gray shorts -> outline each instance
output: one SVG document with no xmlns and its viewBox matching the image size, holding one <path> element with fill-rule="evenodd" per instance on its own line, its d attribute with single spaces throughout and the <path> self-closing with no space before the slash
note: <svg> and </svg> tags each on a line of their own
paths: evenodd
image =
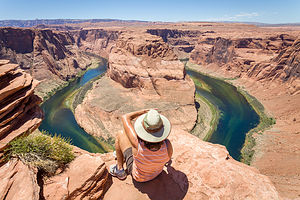
<svg viewBox="0 0 300 200">
<path fill-rule="evenodd" d="M 130 147 L 126 149 L 123 154 L 125 161 L 127 170 L 127 174 L 131 174 L 132 170 L 133 160 L 132 147 Z"/>
</svg>

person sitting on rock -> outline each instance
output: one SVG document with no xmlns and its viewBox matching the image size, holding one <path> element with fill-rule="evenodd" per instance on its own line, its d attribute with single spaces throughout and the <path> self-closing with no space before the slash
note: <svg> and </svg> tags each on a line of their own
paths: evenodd
<svg viewBox="0 0 300 200">
<path fill-rule="evenodd" d="M 117 160 L 117 164 L 110 166 L 110 173 L 123 181 L 130 173 L 134 179 L 139 182 L 144 182 L 152 180 L 162 172 L 164 166 L 171 158 L 173 151 L 172 145 L 168 139 L 165 139 L 169 136 L 171 129 L 171 125 L 168 119 L 164 116 L 158 113 L 158 111 L 153 109 L 149 110 L 147 109 L 139 111 L 126 114 L 122 116 L 122 122 L 124 127 L 124 131 L 119 132 L 116 138 L 115 145 Z M 127 169 L 126 173 L 123 166 L 125 158 Z M 136 118 L 137 117 L 133 127 L 131 120 Z"/>
</svg>

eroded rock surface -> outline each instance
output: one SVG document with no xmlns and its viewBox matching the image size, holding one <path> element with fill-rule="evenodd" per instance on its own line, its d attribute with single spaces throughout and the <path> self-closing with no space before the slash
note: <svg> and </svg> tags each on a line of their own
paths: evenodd
<svg viewBox="0 0 300 200">
<path fill-rule="evenodd" d="M 28 134 L 32 131 L 38 127 L 42 120 L 43 115 L 39 105 L 41 103 L 41 99 L 34 94 L 34 89 L 37 85 L 38 81 L 32 79 L 30 75 L 19 69 L 17 64 L 10 64 L 6 61 L 2 60 L 0 66 L 0 101 L 1 99 L 0 108 L 0 152 L 3 151 L 11 140 L 24 134 Z"/>
<path fill-rule="evenodd" d="M 108 173 L 106 169 L 103 161 L 100 156 L 88 154 L 82 154 L 72 161 L 66 170 L 62 173 L 48 179 L 44 183 L 43 190 L 43 194 L 45 199 L 53 200 L 70 199 L 87 199 L 85 200 L 93 199 L 97 199 L 101 198 L 109 185 L 108 177 Z"/>
<path fill-rule="evenodd" d="M 19 160 L 15 159 L 8 162 L 0 167 L 0 199 L 3 200 L 17 200 L 15 199 L 22 200 L 40 200 L 39 196 L 40 188 L 37 182 L 37 176 L 35 172 Z"/>
<path fill-rule="evenodd" d="M 88 30 L 72 31 L 71 34 L 73 36 L 77 46 L 82 50 L 86 52 L 89 52 L 98 55 L 102 57 L 107 58 L 121 31 L 112 30 L 96 29 L 86 29 Z"/>
<path fill-rule="evenodd" d="M 125 33 L 120 35 L 116 46 L 109 55 L 109 67 L 107 74 L 111 79 L 106 77 L 95 82 L 93 88 L 86 96 L 82 104 L 77 107 L 75 111 L 75 116 L 77 121 L 87 132 L 96 136 L 100 136 L 106 139 L 112 136 L 115 136 L 118 131 L 122 129 L 119 117 L 128 112 L 145 108 L 156 108 L 170 119 L 173 126 L 177 126 L 185 130 L 191 130 L 195 124 L 197 114 L 194 104 L 194 95 L 195 87 L 191 79 L 185 74 L 184 67 L 172 50 L 160 37 L 138 32 L 139 33 Z"/>
<path fill-rule="evenodd" d="M 155 180 L 145 183 L 138 183 L 132 180 L 132 176 L 128 176 L 125 181 L 120 181 L 113 177 L 113 183 L 103 198 L 108 200 L 113 199 L 169 199 L 260 199 L 268 200 L 273 199 L 279 199 L 278 193 L 269 178 L 261 174 L 254 168 L 238 162 L 228 156 L 228 152 L 224 146 L 205 142 L 194 136 L 182 130 L 173 129 L 169 138 L 173 145 L 174 151 L 171 165 L 166 166 L 163 172 Z M 107 165 L 113 163 L 110 156 L 106 154 Z"/>
<path fill-rule="evenodd" d="M 18 63 L 22 69 L 27 70 L 36 80 L 53 79 L 60 79 L 67 80 L 75 76 L 80 70 L 85 69 L 88 64 L 90 64 L 90 57 L 82 53 L 75 44 L 74 38 L 67 32 L 57 32 L 49 30 L 30 29 L 12 28 L 0 28 L 0 58 L 4 59 L 8 59 L 15 63 Z"/>
<path fill-rule="evenodd" d="M 199 40 L 198 43 L 190 56 L 192 62 L 211 68 L 211 66 L 218 66 L 221 70 L 225 71 L 233 77 L 238 77 L 245 76 L 251 79 L 270 83 L 278 81 L 279 84 L 284 83 L 290 88 L 290 93 L 297 93 L 299 90 L 299 80 L 297 55 L 298 49 L 296 38 L 294 35 L 282 34 L 268 36 L 267 35 L 255 38 L 239 38 L 217 37 L 218 36 L 210 37 L 205 37 Z"/>
</svg>

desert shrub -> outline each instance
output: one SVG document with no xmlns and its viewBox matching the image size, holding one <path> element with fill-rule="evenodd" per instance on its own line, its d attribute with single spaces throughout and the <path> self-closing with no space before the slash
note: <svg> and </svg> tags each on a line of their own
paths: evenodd
<svg viewBox="0 0 300 200">
<path fill-rule="evenodd" d="M 72 147 L 70 144 L 70 140 L 62 138 L 61 136 L 56 135 L 52 137 L 48 134 L 44 132 L 43 134 L 32 134 L 28 136 L 18 138 L 10 142 L 10 147 L 6 150 L 6 154 L 8 159 L 14 157 L 21 159 L 25 163 L 31 166 L 36 167 L 46 173 L 51 175 L 60 167 L 64 167 L 68 163 L 72 161 L 75 157 L 72 151 Z"/>
</svg>

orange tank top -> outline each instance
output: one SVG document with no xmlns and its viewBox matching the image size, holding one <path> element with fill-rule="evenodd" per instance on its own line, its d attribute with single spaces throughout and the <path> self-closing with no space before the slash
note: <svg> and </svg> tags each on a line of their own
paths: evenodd
<svg viewBox="0 0 300 200">
<path fill-rule="evenodd" d="M 133 163 L 132 175 L 135 180 L 139 182 L 143 182 L 148 181 L 153 179 L 161 173 L 165 164 L 165 163 L 169 161 L 169 158 L 167 148 L 166 141 L 163 142 L 160 149 L 156 151 L 152 151 L 148 149 L 144 146 L 144 142 L 140 141 L 139 140 L 137 155 L 132 157 L 134 158 Z"/>
</svg>

